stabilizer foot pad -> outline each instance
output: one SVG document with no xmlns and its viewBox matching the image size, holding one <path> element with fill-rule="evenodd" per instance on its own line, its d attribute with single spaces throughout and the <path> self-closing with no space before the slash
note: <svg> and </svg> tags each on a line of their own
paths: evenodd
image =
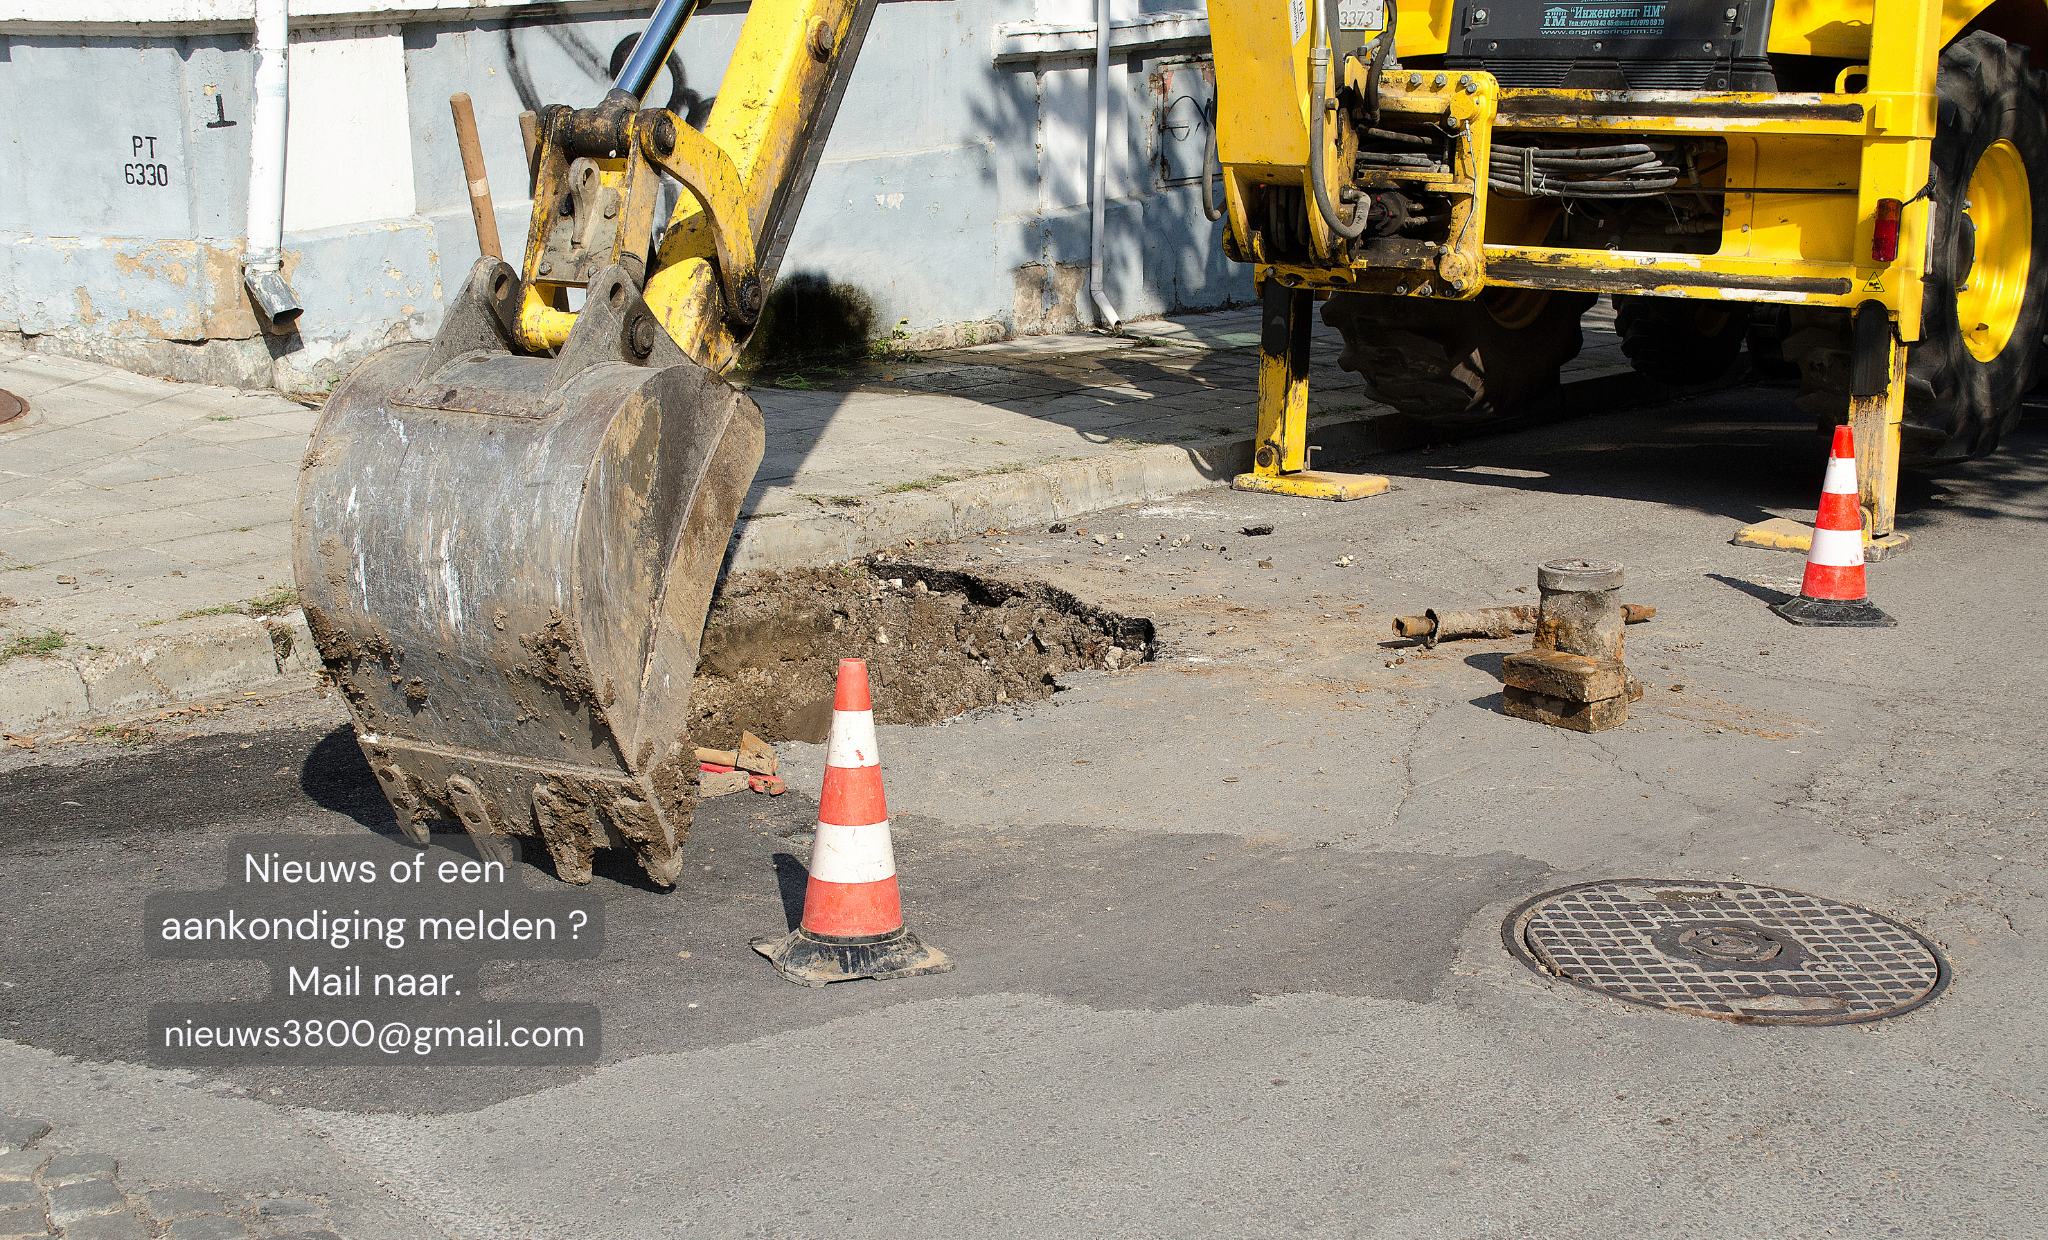
<svg viewBox="0 0 2048 1240">
<path fill-rule="evenodd" d="M 822 987 L 834 982 L 866 978 L 882 980 L 951 971 L 955 965 L 943 952 L 922 943 L 914 933 L 904 928 L 878 941 L 863 943 L 832 943 L 799 929 L 781 937 L 766 936 L 751 941 L 750 946 L 769 960 L 785 980 L 812 987 Z"/>
<path fill-rule="evenodd" d="M 1232 482 L 1233 490 L 1282 494 L 1304 498 L 1344 501 L 1364 498 L 1386 492 L 1391 488 L 1391 481 L 1382 475 L 1352 474 L 1305 470 L 1275 475 L 1248 473 L 1237 475 Z"/>
<path fill-rule="evenodd" d="M 1786 518 L 1771 518 L 1764 521 L 1740 527 L 1730 541 L 1731 545 L 1759 549 L 1773 550 L 1805 556 L 1810 552 L 1812 527 Z M 1878 562 L 1899 554 L 1910 544 L 1910 535 L 1895 531 L 1882 537 L 1865 539 L 1865 557 L 1868 562 Z"/>
</svg>

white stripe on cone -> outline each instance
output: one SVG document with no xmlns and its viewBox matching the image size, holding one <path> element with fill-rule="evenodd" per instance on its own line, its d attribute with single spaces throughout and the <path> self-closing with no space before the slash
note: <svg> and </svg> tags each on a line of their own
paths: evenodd
<svg viewBox="0 0 2048 1240">
<path fill-rule="evenodd" d="M 1843 530 L 1816 528 L 1813 535 L 1808 563 L 1834 567 L 1860 566 L 1866 562 L 1861 529 Z"/>
<path fill-rule="evenodd" d="M 1858 494 L 1859 490 L 1854 458 L 1831 457 L 1824 479 L 1823 492 L 1838 494 Z"/>
<path fill-rule="evenodd" d="M 889 823 L 886 819 L 877 824 L 859 826 L 819 823 L 810 870 L 810 876 L 825 882 L 852 884 L 877 882 L 896 875 Z"/>
<path fill-rule="evenodd" d="M 835 711 L 828 738 L 827 765 L 844 768 L 879 766 L 872 710 L 864 711 Z"/>
</svg>

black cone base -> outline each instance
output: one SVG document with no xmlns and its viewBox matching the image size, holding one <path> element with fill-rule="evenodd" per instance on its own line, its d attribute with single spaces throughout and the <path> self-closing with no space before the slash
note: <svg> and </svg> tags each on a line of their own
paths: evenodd
<svg viewBox="0 0 2048 1240">
<path fill-rule="evenodd" d="M 860 943 L 834 943 L 799 929 L 779 938 L 765 937 L 753 940 L 749 945 L 769 960 L 784 979 L 815 988 L 835 982 L 865 978 L 881 980 L 952 971 L 954 964 L 944 953 L 924 944 L 906 926 L 879 941 Z"/>
<path fill-rule="evenodd" d="M 1867 599 L 1851 600 L 1834 600 L 1816 599 L 1802 595 L 1772 606 L 1772 610 L 1794 624 L 1808 626 L 1843 627 L 1888 627 L 1896 625 L 1896 620 L 1879 609 Z"/>
</svg>

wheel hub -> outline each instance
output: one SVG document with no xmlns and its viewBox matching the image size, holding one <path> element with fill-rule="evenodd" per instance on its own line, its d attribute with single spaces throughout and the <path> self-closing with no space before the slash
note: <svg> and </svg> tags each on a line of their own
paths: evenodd
<svg viewBox="0 0 2048 1240">
<path fill-rule="evenodd" d="M 2027 173 L 2018 149 L 2009 141 L 2000 140 L 1986 149 L 1971 173 L 1965 205 L 1965 228 L 1973 243 L 1958 285 L 1957 306 L 1960 325 L 1968 351 L 1980 362 L 1990 362 L 2002 352 L 2010 340 L 2026 294 L 2032 254 L 2031 196 Z"/>
</svg>

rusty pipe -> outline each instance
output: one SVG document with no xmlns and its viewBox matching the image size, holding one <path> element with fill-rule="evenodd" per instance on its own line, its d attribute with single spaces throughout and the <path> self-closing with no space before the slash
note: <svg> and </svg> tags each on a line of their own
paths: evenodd
<svg viewBox="0 0 2048 1240">
<path fill-rule="evenodd" d="M 1421 640 L 1425 646 L 1432 646 L 1438 641 L 1477 637 L 1497 638 L 1536 630 L 1538 606 L 1531 604 L 1458 611 L 1427 610 L 1424 615 L 1397 617 L 1392 624 L 1397 636 Z M 1625 624 L 1645 622 L 1656 614 L 1656 607 L 1626 603 L 1622 608 Z"/>
<path fill-rule="evenodd" d="M 466 93 L 457 93 L 449 97 L 481 255 L 502 260 L 503 251 L 493 207 L 471 99 Z"/>
</svg>

